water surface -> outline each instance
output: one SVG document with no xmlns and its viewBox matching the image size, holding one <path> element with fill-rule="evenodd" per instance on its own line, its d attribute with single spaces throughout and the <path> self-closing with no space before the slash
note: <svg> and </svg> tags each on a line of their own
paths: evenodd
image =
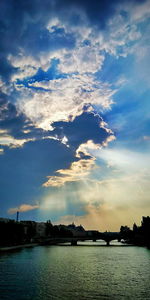
<svg viewBox="0 0 150 300">
<path fill-rule="evenodd" d="M 63 300 L 86 299 L 109 299 L 113 300 L 130 299 L 134 300 L 139 299 L 143 300 L 150 299 L 150 250 L 143 247 L 127 246 L 119 246 L 119 242 L 112 246 L 108 247 L 99 242 L 94 243 L 90 242 L 84 242 L 77 246 L 40 246 L 32 248 L 27 248 L 16 252 L 3 254 L 0 257 L 0 300 L 6 299 L 13 300 L 36 300 L 59 299 Z"/>
</svg>

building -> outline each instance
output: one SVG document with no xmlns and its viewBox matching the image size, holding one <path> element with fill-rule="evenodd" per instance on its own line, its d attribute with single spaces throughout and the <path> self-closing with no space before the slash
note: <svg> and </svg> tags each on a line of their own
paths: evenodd
<svg viewBox="0 0 150 300">
<path fill-rule="evenodd" d="M 74 238 L 75 237 L 86 237 L 86 232 L 82 225 L 78 226 L 77 226 L 73 223 L 69 225 L 68 224 L 67 229 L 72 232 Z"/>
<path fill-rule="evenodd" d="M 36 222 L 36 237 L 41 238 L 46 237 L 46 223 L 44 222 Z"/>
<path fill-rule="evenodd" d="M 9 223 L 7 222 L 14 221 L 13 219 L 4 218 L 0 218 L 0 222 Z"/>
</svg>

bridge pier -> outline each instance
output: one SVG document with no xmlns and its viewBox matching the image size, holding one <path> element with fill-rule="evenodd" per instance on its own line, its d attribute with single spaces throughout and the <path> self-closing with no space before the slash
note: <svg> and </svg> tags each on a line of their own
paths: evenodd
<svg viewBox="0 0 150 300">
<path fill-rule="evenodd" d="M 110 246 L 110 241 L 106 241 L 106 245 L 109 246 Z"/>
<path fill-rule="evenodd" d="M 71 244 L 71 246 L 77 246 L 77 241 L 73 241 L 72 239 Z"/>
</svg>

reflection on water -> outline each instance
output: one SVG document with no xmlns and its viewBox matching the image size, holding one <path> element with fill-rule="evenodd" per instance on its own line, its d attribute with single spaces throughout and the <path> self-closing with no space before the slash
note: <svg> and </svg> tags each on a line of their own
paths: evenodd
<svg viewBox="0 0 150 300">
<path fill-rule="evenodd" d="M 105 246 L 104 242 L 82 242 L 77 246 L 41 246 L 33 248 L 24 249 L 17 252 L 4 254 L 0 256 L 0 299 L 19 300 L 36 300 L 59 299 L 64 300 L 85 299 L 110 299 L 114 300 L 127 299 L 150 299 L 150 250 L 140 247 L 121 245 L 112 241 L 113 247 L 109 247 Z"/>
</svg>

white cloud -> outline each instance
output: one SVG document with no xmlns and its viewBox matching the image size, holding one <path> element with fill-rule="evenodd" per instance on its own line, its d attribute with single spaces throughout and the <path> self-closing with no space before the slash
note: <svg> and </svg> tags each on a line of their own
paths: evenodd
<svg viewBox="0 0 150 300">
<path fill-rule="evenodd" d="M 128 1 L 128 5 L 124 4 L 124 8 L 129 14 L 132 21 L 141 22 L 145 20 L 146 18 L 150 17 L 150 1 L 148 0 L 146 1 L 141 1 L 135 5 L 135 3 L 129 2 Z"/>
<path fill-rule="evenodd" d="M 13 85 L 12 84 L 7 82 L 7 83 L 2 80 L 1 75 L 0 78 L 0 88 L 1 92 L 7 95 L 10 95 L 12 93 L 13 89 Z"/>
<path fill-rule="evenodd" d="M 92 140 L 88 140 L 87 142 L 80 145 L 76 151 L 76 156 L 77 158 L 81 158 L 82 155 L 80 154 L 89 155 L 90 155 L 90 150 L 100 149 L 101 147 L 101 145 L 99 144 L 95 144 Z"/>
<path fill-rule="evenodd" d="M 24 79 L 22 78 L 33 76 L 37 71 L 41 64 L 33 58 L 30 56 L 26 56 L 26 54 L 25 53 L 21 53 L 17 56 L 9 55 L 8 57 L 8 61 L 10 62 L 13 67 L 18 68 L 18 69 L 17 73 L 13 74 L 11 79 L 14 81 L 17 79 Z"/>
<path fill-rule="evenodd" d="M 134 49 L 134 44 L 141 38 L 141 34 L 137 27 L 134 23 L 130 23 L 129 21 L 125 21 L 123 17 L 121 16 L 119 12 L 118 11 L 118 15 L 109 20 L 108 26 L 104 32 L 95 32 L 92 37 L 93 41 L 94 42 L 98 44 L 100 50 L 104 50 L 108 53 L 117 57 L 121 56 L 126 57 L 131 50 L 133 47 Z"/>
<path fill-rule="evenodd" d="M 105 56 L 100 53 L 100 52 L 99 48 L 95 45 L 93 46 L 81 46 L 69 52 L 69 51 L 61 57 L 59 68 L 59 70 L 63 73 L 73 73 L 77 72 L 81 74 L 88 72 L 90 73 L 94 73 L 99 70 L 100 70 L 103 64 Z"/>
<path fill-rule="evenodd" d="M 59 121 L 68 121 L 72 120 L 83 112 L 83 108 L 87 105 L 97 105 L 101 110 L 105 109 L 109 109 L 113 102 L 112 97 L 115 92 L 111 88 L 108 84 L 101 83 L 97 81 L 95 81 L 93 75 L 73 75 L 66 78 L 58 79 L 50 81 L 37 82 L 32 84 L 31 86 L 42 87 L 48 90 L 46 91 L 29 92 L 23 88 L 23 92 L 22 99 L 19 99 L 17 106 L 19 111 L 24 113 L 37 127 L 40 127 L 46 130 L 51 129 L 50 125 L 54 122 Z"/>
<path fill-rule="evenodd" d="M 40 67 L 45 73 L 51 66 L 51 62 L 53 58 L 60 58 L 65 50 L 57 50 L 55 54 L 55 52 L 48 51 L 45 53 L 39 53 L 38 57 L 28 56 L 24 50 L 22 49 L 23 50 L 19 53 L 20 54 L 15 56 L 11 55 L 8 56 L 8 60 L 11 64 L 13 67 L 18 69 L 16 73 L 14 73 L 11 77 L 11 81 L 14 82 L 18 79 L 22 80 L 27 77 L 31 77 L 35 75 Z"/>
<path fill-rule="evenodd" d="M 117 138 L 113 135 L 111 135 L 107 137 L 105 141 L 102 142 L 102 146 L 104 147 L 107 147 L 109 142 L 111 142 L 115 140 Z"/>
</svg>

